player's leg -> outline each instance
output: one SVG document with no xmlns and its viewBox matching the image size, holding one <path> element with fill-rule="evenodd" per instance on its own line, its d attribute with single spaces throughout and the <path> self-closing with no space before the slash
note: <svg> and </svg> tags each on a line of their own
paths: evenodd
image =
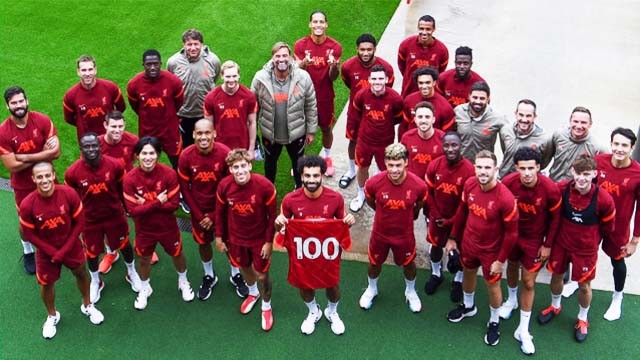
<svg viewBox="0 0 640 360">
<path fill-rule="evenodd" d="M 173 257 L 172 255 L 172 260 L 178 276 L 178 289 L 180 292 L 184 301 L 189 302 L 193 300 L 195 296 L 187 277 L 187 268 L 186 259 L 182 250 L 180 246 Z"/>
<path fill-rule="evenodd" d="M 306 317 L 303 321 L 300 328 L 302 333 L 306 335 L 312 334 L 315 330 L 316 323 L 319 321 L 322 316 L 322 312 L 316 300 L 315 295 L 315 290 L 311 289 L 300 289 L 299 292 L 308 309 L 308 313 Z"/>
<path fill-rule="evenodd" d="M 579 281 L 579 285 L 578 298 L 579 308 L 578 319 L 575 328 L 575 337 L 578 342 L 582 342 L 586 340 L 587 334 L 587 328 L 589 327 L 588 314 L 592 297 L 591 280 L 586 280 L 584 281 Z"/>
<path fill-rule="evenodd" d="M 426 295 L 433 295 L 444 280 L 441 270 L 442 268 L 443 248 L 439 244 L 440 236 L 441 231 L 437 231 L 437 227 L 435 219 L 431 218 L 429 223 L 433 225 L 427 227 L 427 240 L 429 243 L 429 255 L 431 266 L 431 276 L 425 284 L 424 288 Z"/>
<path fill-rule="evenodd" d="M 476 315 L 477 311 L 474 298 L 475 296 L 475 290 L 477 283 L 477 272 L 480 262 L 474 259 L 468 259 L 463 261 L 463 277 L 462 281 L 463 297 L 463 303 L 449 312 L 447 317 L 450 322 L 459 322 L 465 318 Z"/>
<path fill-rule="evenodd" d="M 104 321 L 104 317 L 102 313 L 95 306 L 90 300 L 89 292 L 90 284 L 89 278 L 85 269 L 84 262 L 80 265 L 70 269 L 74 276 L 75 276 L 77 285 L 82 295 L 82 304 L 80 309 L 83 314 L 89 318 L 90 322 L 96 325 L 100 324 Z M 97 256 L 96 258 L 96 266 L 97 264 Z"/>
<path fill-rule="evenodd" d="M 193 238 L 198 245 L 199 256 L 203 267 L 203 273 L 204 273 L 201 284 L 198 290 L 197 298 L 203 301 L 208 299 L 211 296 L 213 288 L 218 283 L 218 278 L 214 271 L 213 256 L 213 249 L 211 244 L 213 241 L 214 235 L 212 231 L 204 230 L 192 215 L 191 221 Z"/>
<path fill-rule="evenodd" d="M 296 189 L 302 187 L 301 174 L 298 169 L 297 162 L 298 164 L 298 159 L 304 155 L 306 136 L 304 136 L 286 145 L 286 149 L 290 159 L 294 177 L 295 185 Z"/>
<path fill-rule="evenodd" d="M 268 264 L 264 270 L 265 271 L 256 271 L 258 281 L 259 291 L 262 298 L 261 311 L 262 309 L 261 318 L 261 325 L 263 330 L 267 331 L 271 330 L 274 321 L 273 317 L 273 313 L 271 305 L 271 297 L 272 285 L 269 277 L 268 268 Z"/>
<path fill-rule="evenodd" d="M 412 259 L 416 256 L 413 256 L 410 262 L 403 266 L 403 271 L 405 279 L 405 299 L 409 307 L 412 312 L 417 313 L 421 311 L 422 305 L 420 300 L 415 289 L 416 269 L 415 261 Z M 396 252 L 394 250 L 394 255 Z"/>
<path fill-rule="evenodd" d="M 326 294 L 328 301 L 328 305 L 324 312 L 325 317 L 330 323 L 332 332 L 336 335 L 342 335 L 345 331 L 345 326 L 337 311 L 338 305 L 341 295 L 340 290 L 338 285 L 334 287 L 328 288 L 326 290 Z"/>
<path fill-rule="evenodd" d="M 520 262 L 516 260 L 516 261 L 510 259 L 507 264 L 507 276 L 508 296 L 505 302 L 500 306 L 499 313 L 500 318 L 504 319 L 508 319 L 512 316 L 512 311 L 518 308 L 518 301 L 517 297 L 518 287 L 518 281 L 520 277 Z"/>
<path fill-rule="evenodd" d="M 535 353 L 535 347 L 533 343 L 533 338 L 530 334 L 529 330 L 529 326 L 533 304 L 535 293 L 535 282 L 539 268 L 533 272 L 524 267 L 522 269 L 522 287 L 520 295 L 520 304 L 521 308 L 520 313 L 520 322 L 514 333 L 514 337 L 521 343 L 521 349 L 523 353 L 530 355 Z"/>
<path fill-rule="evenodd" d="M 484 338 L 484 340 L 487 345 L 494 346 L 498 344 L 500 339 L 499 324 L 500 317 L 499 314 L 499 309 L 502 302 L 502 293 L 500 283 L 500 277 L 489 279 L 485 275 L 485 282 L 488 291 L 490 308 L 490 317 L 487 328 L 487 332 Z M 485 273 L 485 267 L 483 267 L 483 273 Z"/>
<path fill-rule="evenodd" d="M 604 319 L 611 321 L 618 320 L 621 316 L 621 311 L 625 281 L 627 273 L 627 268 L 624 257 L 617 258 L 611 257 L 611 263 L 613 268 L 614 290 L 611 303 L 604 315 Z"/>
<path fill-rule="evenodd" d="M 275 184 L 275 180 L 277 172 L 277 163 L 280 156 L 282 149 L 282 144 L 273 143 L 263 137 L 262 141 L 265 154 L 264 155 L 264 165 L 265 177 Z"/>
<path fill-rule="evenodd" d="M 354 212 L 356 212 L 360 210 L 364 204 L 365 200 L 365 194 L 364 189 L 365 183 L 369 176 L 369 168 L 374 155 L 372 149 L 361 141 L 359 141 L 356 146 L 355 155 L 356 163 L 358 166 L 356 176 L 358 187 L 357 195 L 349 202 L 349 209 Z"/>
<path fill-rule="evenodd" d="M 35 249 L 32 244 L 24 239 L 23 231 L 21 226 L 18 227 L 21 244 L 23 248 L 23 256 L 22 254 L 23 267 L 26 274 L 32 275 L 36 274 L 36 266 Z M 19 211 L 19 206 L 22 201 L 32 190 L 18 190 L 14 189 L 14 197 L 17 211 Z"/>
<path fill-rule="evenodd" d="M 57 325 L 60 319 L 60 313 L 57 312 L 55 308 L 55 287 L 53 282 L 48 284 L 41 284 L 41 289 L 40 293 L 48 315 L 42 329 L 42 336 L 47 339 L 53 338 L 57 331 L 56 325 Z"/>
<path fill-rule="evenodd" d="M 348 168 L 346 173 L 342 175 L 338 183 L 339 187 L 345 190 L 355 178 L 357 172 L 355 160 L 355 156 L 356 140 L 349 140 L 348 147 Z"/>
<path fill-rule="evenodd" d="M 99 258 L 96 256 L 91 258 L 87 253 L 87 266 L 89 270 L 90 274 L 90 302 L 95 304 L 99 301 L 101 297 L 101 293 L 104 287 L 104 282 L 100 278 L 98 269 L 99 265 Z"/>
<path fill-rule="evenodd" d="M 332 130 L 335 119 L 334 103 L 333 99 L 328 99 L 330 100 L 318 101 L 318 126 L 320 127 L 322 134 L 322 145 L 323 147 L 319 155 L 324 158 L 327 164 L 327 170 L 325 173 L 326 176 L 333 176 L 335 172 L 333 166 L 330 152 L 333 144 L 333 134 Z"/>
<path fill-rule="evenodd" d="M 127 273 L 125 277 L 125 280 L 130 283 L 131 287 L 134 292 L 138 292 L 142 286 L 140 277 L 136 270 L 135 265 L 134 254 L 133 249 L 127 237 L 124 244 L 120 249 L 125 263 Z"/>
<path fill-rule="evenodd" d="M 134 302 L 134 308 L 138 310 L 142 310 L 146 308 L 149 298 L 153 292 L 152 288 L 150 284 L 151 262 L 156 242 L 154 241 L 147 241 L 139 236 L 136 239 L 134 244 L 135 250 L 138 255 L 138 267 L 137 271 L 141 280 L 141 286 L 135 301 Z"/>
<path fill-rule="evenodd" d="M 84 245 L 84 253 L 86 257 L 87 265 L 90 275 L 90 302 L 96 304 L 100 299 L 102 290 L 105 286 L 99 275 L 99 255 L 104 252 L 104 247 L 105 233 L 102 226 L 99 224 L 91 224 L 85 223 L 85 228 L 83 232 L 82 241 Z"/>
</svg>

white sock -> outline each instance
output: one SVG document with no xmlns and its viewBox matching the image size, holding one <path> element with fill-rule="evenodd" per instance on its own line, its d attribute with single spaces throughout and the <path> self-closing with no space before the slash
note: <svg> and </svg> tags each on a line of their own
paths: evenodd
<svg viewBox="0 0 640 360">
<path fill-rule="evenodd" d="M 494 308 L 490 306 L 490 318 L 489 322 L 492 323 L 499 323 L 499 308 Z"/>
<path fill-rule="evenodd" d="M 463 271 L 459 271 L 455 274 L 454 281 L 457 282 L 462 282 L 463 280 Z"/>
<path fill-rule="evenodd" d="M 215 275 L 213 269 L 213 260 L 211 260 L 207 262 L 202 262 L 204 270 L 205 275 L 211 276 L 212 278 L 216 276 Z"/>
<path fill-rule="evenodd" d="M 375 292 L 377 292 L 377 284 L 378 278 L 374 278 L 368 277 L 368 287 L 372 289 Z"/>
<path fill-rule="evenodd" d="M 562 295 L 560 294 L 557 295 L 553 294 L 551 296 L 551 304 L 554 308 L 558 309 L 561 308 L 561 303 Z"/>
<path fill-rule="evenodd" d="M 588 316 L 588 312 L 590 307 L 583 308 L 583 307 L 579 305 L 579 309 L 578 318 L 580 320 L 587 321 Z"/>
<path fill-rule="evenodd" d="M 358 197 L 361 199 L 365 199 L 365 194 L 364 187 L 359 187 L 358 192 Z"/>
<path fill-rule="evenodd" d="M 94 271 L 90 271 L 91 281 L 92 282 L 94 282 L 99 283 L 100 279 L 99 277 L 99 273 L 98 271 L 92 272 Z"/>
<path fill-rule="evenodd" d="M 463 291 L 463 300 L 465 308 L 473 308 L 474 306 L 474 298 L 475 292 L 467 293 Z"/>
<path fill-rule="evenodd" d="M 618 292 L 619 291 L 614 291 L 612 297 L 613 300 L 616 300 L 621 301 L 623 297 L 623 293 L 622 291 Z"/>
<path fill-rule="evenodd" d="M 351 176 L 355 176 L 356 174 L 356 166 L 355 161 L 354 159 L 350 159 L 349 162 L 349 167 L 348 174 Z"/>
<path fill-rule="evenodd" d="M 318 308 L 317 303 L 315 297 L 310 301 L 309 302 L 305 302 L 305 304 L 308 308 L 310 313 L 314 313 L 316 312 Z"/>
<path fill-rule="evenodd" d="M 432 267 L 432 275 L 436 276 L 441 277 L 441 261 L 435 262 L 432 261 L 431 263 Z"/>
<path fill-rule="evenodd" d="M 521 334 L 528 334 L 529 332 L 529 324 L 531 315 L 531 311 L 525 311 L 521 310 L 520 313 L 520 322 L 518 327 L 520 330 Z"/>
<path fill-rule="evenodd" d="M 331 313 L 336 313 L 339 301 L 335 302 L 328 301 L 328 312 Z"/>
<path fill-rule="evenodd" d="M 257 286 L 257 282 L 252 285 L 248 285 L 249 293 L 249 295 L 256 296 L 260 295 L 259 294 L 259 291 Z"/>
<path fill-rule="evenodd" d="M 415 279 L 411 280 L 405 278 L 406 290 L 404 291 L 409 292 L 415 292 Z"/>
<path fill-rule="evenodd" d="M 180 282 L 184 282 L 188 281 L 187 274 L 187 270 L 185 270 L 185 271 L 181 273 L 182 272 L 177 272 L 178 276 L 178 281 Z"/>
<path fill-rule="evenodd" d="M 266 311 L 271 309 L 271 305 L 270 301 L 268 301 L 262 300 L 261 310 Z"/>
<path fill-rule="evenodd" d="M 233 277 L 240 273 L 239 268 L 232 266 L 230 266 L 231 274 L 232 278 Z"/>
<path fill-rule="evenodd" d="M 323 158 L 328 158 L 330 157 L 330 153 L 331 149 L 329 148 L 327 148 L 323 147 L 322 150 Z"/>
<path fill-rule="evenodd" d="M 151 287 L 150 286 L 150 279 L 146 279 L 148 280 L 141 280 L 142 288 L 142 289 L 147 288 Z"/>
<path fill-rule="evenodd" d="M 518 288 L 517 286 L 513 288 L 509 287 L 508 288 L 508 295 L 507 302 L 511 303 L 511 304 L 515 305 L 518 303 L 517 298 L 517 294 Z"/>
<path fill-rule="evenodd" d="M 130 263 L 125 262 L 126 270 L 127 268 L 127 273 L 131 274 L 132 273 L 136 271 L 135 268 L 134 261 L 133 261 Z"/>
<path fill-rule="evenodd" d="M 33 247 L 31 243 L 23 240 L 21 240 L 21 241 L 23 248 L 23 253 L 26 254 L 30 254 L 34 252 L 34 251 Z"/>
</svg>

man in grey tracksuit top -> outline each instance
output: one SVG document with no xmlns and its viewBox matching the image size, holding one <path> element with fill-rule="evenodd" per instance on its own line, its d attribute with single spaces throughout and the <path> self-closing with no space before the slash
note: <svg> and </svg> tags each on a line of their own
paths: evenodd
<svg viewBox="0 0 640 360">
<path fill-rule="evenodd" d="M 304 152 L 305 145 L 310 144 L 314 140 L 318 125 L 316 96 L 312 80 L 306 71 L 299 69 L 291 56 L 291 47 L 283 42 L 278 42 L 272 48 L 272 59 L 259 71 L 255 74 L 250 88 L 256 96 L 259 108 L 259 120 L 265 156 L 265 175 L 270 181 L 275 182 L 277 167 L 277 162 L 284 145 L 286 147 L 293 169 L 296 188 L 302 185 L 300 175 L 297 166 L 298 159 Z"/>
</svg>

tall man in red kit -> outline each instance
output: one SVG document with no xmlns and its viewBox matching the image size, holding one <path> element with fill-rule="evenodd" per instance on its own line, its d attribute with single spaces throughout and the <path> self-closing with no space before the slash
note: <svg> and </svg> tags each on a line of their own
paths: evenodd
<svg viewBox="0 0 640 360">
<path fill-rule="evenodd" d="M 39 162 L 32 167 L 32 179 L 38 189 L 28 195 L 20 205 L 20 224 L 23 229 L 25 239 L 29 240 L 37 249 L 37 279 L 41 287 L 41 295 L 49 316 L 43 325 L 42 336 L 46 339 L 54 338 L 57 331 L 56 326 L 60 320 L 60 315 L 55 306 L 55 282 L 59 279 L 63 265 L 71 270 L 76 279 L 77 285 L 82 295 L 81 312 L 88 317 L 91 323 L 98 325 L 104 321 L 104 315 L 90 302 L 89 289 L 89 280 L 84 266 L 85 260 L 81 243 L 79 238 L 83 228 L 83 219 L 84 215 L 82 203 L 75 191 L 67 186 L 55 184 L 55 174 L 52 163 L 47 162 Z"/>
<path fill-rule="evenodd" d="M 4 98 L 11 116 L 0 125 L 0 159 L 11 175 L 11 186 L 14 191 L 16 209 L 19 209 L 21 201 L 37 187 L 31 178 L 32 174 L 31 168 L 35 163 L 43 161 L 52 161 L 60 156 L 60 145 L 56 130 L 51 120 L 47 115 L 37 112 L 28 110 L 29 104 L 27 97 L 23 89 L 14 85 L 5 90 Z M 21 239 L 23 250 L 24 271 L 28 274 L 32 275 L 36 273 L 35 251 L 29 242 Z M 20 231 L 21 238 L 24 235 Z"/>
<path fill-rule="evenodd" d="M 436 21 L 431 15 L 423 15 L 418 22 L 418 34 L 410 36 L 401 42 L 399 46 L 397 60 L 398 68 L 403 76 L 401 95 L 404 97 L 418 90 L 417 86 L 412 75 L 414 71 L 420 67 L 433 67 L 441 73 L 445 71 L 447 67 L 449 59 L 449 53 L 445 44 L 433 36 L 436 29 Z"/>
<path fill-rule="evenodd" d="M 520 323 L 513 336 L 521 342 L 521 349 L 525 354 L 530 355 L 536 351 L 529 330 L 529 323 L 534 299 L 535 281 L 539 271 L 548 257 L 559 225 L 561 204 L 561 195 L 555 183 L 547 177 L 539 173 L 541 167 L 542 157 L 539 151 L 530 147 L 520 147 L 513 156 L 514 161 L 517 172 L 509 174 L 502 179 L 502 183 L 508 188 L 517 199 L 519 215 L 518 232 L 518 240 L 510 255 L 507 270 L 507 283 L 509 291 L 508 297 L 499 310 L 500 318 L 509 319 L 513 310 L 518 308 L 518 300 L 517 296 L 520 268 L 522 268 L 522 288 L 520 298 Z"/>
<path fill-rule="evenodd" d="M 351 200 L 349 207 L 351 211 L 356 212 L 361 209 L 365 201 L 365 183 L 369 176 L 369 168 L 374 157 L 379 170 L 385 170 L 385 163 L 384 159 L 385 147 L 393 143 L 395 139 L 395 130 L 394 126 L 402 120 L 402 99 L 396 91 L 386 85 L 388 78 L 385 68 L 380 65 L 374 65 L 371 70 L 369 77 L 370 87 L 361 89 L 356 95 L 352 104 L 355 110 L 358 121 L 358 141 L 356 147 L 357 179 L 359 188 L 356 197 Z"/>
<path fill-rule="evenodd" d="M 561 303 L 563 287 L 563 276 L 571 262 L 571 280 L 578 282 L 579 287 L 578 296 L 579 308 L 578 319 L 575 326 L 575 339 L 579 342 L 585 341 L 588 334 L 588 313 L 592 297 L 591 282 L 595 277 L 595 273 L 599 246 L 602 238 L 608 242 L 612 241 L 616 214 L 615 204 L 611 195 L 600 186 L 593 183 L 597 175 L 597 163 L 591 156 L 584 154 L 578 156 L 571 167 L 572 180 L 563 180 L 558 185 L 562 195 L 562 204 L 560 226 L 553 244 L 547 266 L 552 273 L 550 286 L 551 290 L 551 305 L 543 310 L 538 317 L 539 323 L 543 325 L 548 323 L 561 312 Z"/>
<path fill-rule="evenodd" d="M 355 179 L 356 175 L 355 150 L 356 146 L 359 119 L 354 109 L 352 104 L 357 92 L 364 88 L 368 88 L 370 85 L 368 81 L 371 69 L 375 65 L 381 65 L 385 68 L 388 75 L 387 86 L 391 88 L 394 82 L 393 67 L 386 61 L 379 57 L 375 56 L 377 42 L 374 36 L 370 34 L 361 34 L 356 41 L 356 45 L 357 55 L 345 61 L 342 66 L 341 71 L 341 76 L 344 83 L 350 90 L 349 103 L 347 113 L 346 138 L 349 139 L 348 150 L 349 161 L 347 174 L 342 175 L 338 183 L 339 187 L 345 189 Z"/>
<path fill-rule="evenodd" d="M 467 103 L 472 85 L 477 82 L 486 82 L 483 78 L 471 69 L 473 62 L 473 58 L 472 49 L 466 46 L 461 46 L 456 49 L 455 54 L 455 68 L 444 71 L 440 74 L 437 85 L 436 90 L 446 98 L 453 108 L 461 104 Z"/>
<path fill-rule="evenodd" d="M 249 314 L 258 300 L 262 296 L 261 313 L 261 326 L 264 331 L 269 331 L 273 326 L 274 320 L 271 305 L 271 283 L 268 272 L 270 265 L 273 241 L 275 233 L 275 221 L 277 210 L 276 190 L 273 184 L 264 176 L 252 173 L 251 155 L 245 149 L 233 149 L 226 158 L 226 163 L 231 174 L 219 183 L 216 194 L 217 199 L 216 210 L 216 234 L 215 238 L 217 250 L 227 253 L 232 264 L 240 268 L 249 289 L 248 295 L 241 305 L 239 310 L 243 314 Z"/>
<path fill-rule="evenodd" d="M 187 270 L 186 259 L 183 253 L 181 236 L 177 224 L 175 213 L 178 207 L 180 187 L 178 181 L 176 172 L 170 168 L 157 162 L 161 152 L 160 142 L 157 138 L 146 136 L 140 139 L 135 148 L 135 152 L 138 156 L 139 166 L 126 174 L 124 179 L 123 190 L 127 210 L 133 219 L 135 227 L 135 250 L 139 257 L 138 270 L 142 285 L 134 304 L 137 310 L 144 310 L 153 291 L 150 285 L 151 260 L 155 247 L 159 243 L 171 258 L 178 275 L 178 288 L 185 303 L 194 300 L 194 294 L 187 277 Z"/>
<path fill-rule="evenodd" d="M 502 302 L 502 295 L 500 284 L 504 264 L 517 241 L 518 221 L 518 211 L 515 198 L 507 188 L 497 180 L 497 160 L 494 154 L 487 150 L 482 150 L 475 155 L 475 177 L 469 178 L 465 183 L 462 196 L 462 203 L 455 216 L 453 228 L 445 248 L 447 252 L 458 248 L 457 240 L 461 239 L 461 261 L 463 268 L 463 303 L 448 313 L 448 320 L 455 323 L 477 314 L 474 298 L 478 269 L 481 265 L 489 296 L 490 316 L 484 341 L 487 345 L 494 346 L 498 344 L 500 339 L 499 322 L 499 308 Z"/>
<path fill-rule="evenodd" d="M 80 78 L 80 82 L 69 89 L 65 94 L 63 100 L 64 121 L 76 127 L 78 141 L 84 133 L 91 132 L 99 134 L 104 134 L 105 130 L 102 124 L 105 117 L 108 113 L 114 110 L 124 112 L 125 108 L 125 102 L 119 87 L 114 82 L 97 78 L 97 68 L 95 60 L 92 56 L 82 55 L 77 61 L 77 74 Z"/>
<path fill-rule="evenodd" d="M 335 109 L 334 100 L 335 96 L 333 82 L 338 78 L 340 69 L 339 65 L 342 54 L 342 46 L 334 39 L 326 35 L 326 30 L 328 26 L 327 15 L 322 11 L 316 10 L 311 13 L 309 25 L 311 31 L 310 35 L 298 40 L 294 45 L 294 54 L 299 67 L 308 72 L 313 82 L 317 99 L 318 117 L 318 124 L 322 132 L 322 143 L 323 147 L 320 156 L 326 159 L 327 167 L 326 176 L 333 176 L 335 172 L 330 155 L 333 139 L 332 127 L 335 121 Z"/>
<path fill-rule="evenodd" d="M 352 214 L 345 214 L 344 200 L 341 194 L 329 188 L 322 185 L 322 175 L 326 169 L 325 160 L 318 156 L 306 156 L 299 160 L 299 164 L 303 187 L 286 195 L 281 204 L 281 212 L 276 219 L 275 224 L 278 231 L 289 223 L 289 219 L 306 219 L 317 221 L 332 219 L 340 219 L 345 224 L 350 226 L 356 222 Z M 323 266 L 317 265 L 323 270 L 311 275 L 315 277 L 326 277 L 326 284 L 331 286 L 326 287 L 326 293 L 328 300 L 328 306 L 324 311 L 324 315 L 330 323 L 332 332 L 337 335 L 343 334 L 345 330 L 344 324 L 337 312 L 338 303 L 340 299 L 339 278 L 340 247 L 342 244 L 333 237 L 327 239 L 319 234 L 314 234 L 316 238 L 320 238 L 313 252 L 318 253 L 318 246 L 323 249 L 317 259 Z M 305 258 L 309 258 L 304 251 L 305 244 L 293 244 L 287 247 L 290 262 L 289 282 L 298 288 L 301 296 L 310 311 L 300 327 L 303 334 L 310 335 L 315 331 L 315 325 L 321 318 L 323 313 L 316 301 L 315 296 L 316 289 L 314 280 L 303 275 L 292 277 L 292 269 L 297 268 L 291 263 L 300 259 L 301 252 Z M 331 251 L 334 256 L 327 256 L 328 251 L 323 251 L 330 246 L 325 244 L 332 239 L 337 242 L 331 243 L 334 247 Z M 332 277 L 337 266 L 337 276 Z M 304 241 L 310 241 L 307 239 L 300 239 Z M 296 250 L 303 248 L 302 252 Z"/>
<path fill-rule="evenodd" d="M 139 276 L 135 270 L 133 250 L 129 241 L 129 228 L 123 205 L 122 190 L 122 183 L 125 172 L 124 166 L 116 159 L 108 156 L 102 156 L 98 135 L 89 131 L 80 137 L 80 149 L 82 158 L 73 163 L 67 170 L 65 174 L 65 184 L 76 190 L 83 203 L 85 212 L 84 223 L 84 229 L 82 239 L 91 277 L 90 296 L 91 303 L 98 303 L 104 283 L 99 276 L 99 255 L 103 253 L 105 249 L 104 243 L 106 239 L 110 249 L 122 251 L 127 271 L 125 278 L 131 285 L 133 291 L 138 292 L 141 285 Z"/>
<path fill-rule="evenodd" d="M 410 311 L 416 313 L 421 311 L 422 304 L 415 290 L 416 267 L 415 262 L 416 249 L 413 223 L 422 208 L 427 196 L 427 190 L 424 181 L 407 170 L 408 156 L 407 149 L 401 144 L 391 144 L 385 148 L 384 158 L 386 170 L 370 178 L 366 184 L 366 196 L 367 204 L 375 210 L 374 222 L 369 245 L 368 286 L 359 299 L 359 306 L 366 310 L 371 308 L 374 299 L 378 293 L 377 281 L 382 270 L 382 265 L 386 259 L 391 249 L 395 264 L 403 267 L 406 287 L 405 296 Z"/>
<path fill-rule="evenodd" d="M 443 251 L 452 229 L 454 216 L 461 201 L 463 187 L 467 179 L 474 176 L 474 167 L 472 163 L 461 155 L 461 142 L 459 134 L 455 132 L 447 132 L 442 139 L 442 148 L 444 152 L 444 156 L 435 159 L 429 163 L 426 171 L 425 178 L 428 188 L 427 204 L 429 211 L 429 225 L 427 229 L 427 240 L 430 245 L 429 255 L 431 263 L 431 276 L 425 284 L 425 291 L 427 295 L 433 295 L 445 279 L 441 272 L 442 266 Z M 459 261 L 459 252 L 455 251 L 454 253 L 449 253 L 449 262 L 447 266 L 454 275 L 450 291 L 450 299 L 455 303 L 459 303 L 463 298 L 462 284 L 463 274 Z"/>
<path fill-rule="evenodd" d="M 622 312 L 621 308 L 624 288 L 627 272 L 625 258 L 634 254 L 640 239 L 640 164 L 630 158 L 632 152 L 638 139 L 631 129 L 617 128 L 611 134 L 611 154 L 600 154 L 595 157 L 598 170 L 598 182 L 601 187 L 608 191 L 613 198 L 616 207 L 615 230 L 610 239 L 605 238 L 602 245 L 604 252 L 610 257 L 613 268 L 613 275 L 615 288 L 610 306 L 604 315 L 605 320 L 613 321 L 619 319 Z M 631 219 L 635 212 L 634 229 L 632 235 L 630 231 Z"/>
<path fill-rule="evenodd" d="M 142 58 L 142 64 L 144 68 L 144 72 L 138 74 L 127 84 L 127 94 L 131 107 L 138 116 L 139 124 L 138 137 L 151 136 L 155 137 L 159 140 L 171 163 L 173 168 L 177 169 L 179 155 L 182 149 L 182 145 L 179 127 L 179 119 L 177 113 L 183 104 L 184 98 L 184 88 L 180 78 L 166 70 L 161 70 L 162 63 L 160 53 L 154 49 L 144 51 Z"/>
</svg>

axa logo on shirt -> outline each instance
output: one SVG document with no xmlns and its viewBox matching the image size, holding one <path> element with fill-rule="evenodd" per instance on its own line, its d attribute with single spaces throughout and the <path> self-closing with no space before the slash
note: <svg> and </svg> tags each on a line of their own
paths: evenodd
<svg viewBox="0 0 640 360">
<path fill-rule="evenodd" d="M 432 158 L 431 154 L 416 153 L 412 158 L 412 161 L 422 164 L 428 164 L 431 160 L 432 162 Z"/>
<path fill-rule="evenodd" d="M 213 171 L 202 171 L 197 174 L 194 178 L 194 180 L 204 182 L 208 182 L 215 181 L 218 179 Z"/>
<path fill-rule="evenodd" d="M 370 87 L 370 84 L 367 79 L 362 79 L 357 82 L 355 86 L 356 89 L 361 89 Z M 358 79 L 356 76 L 356 80 Z"/>
<path fill-rule="evenodd" d="M 91 184 L 88 188 L 86 192 L 94 195 L 99 194 L 103 192 L 108 192 L 108 188 L 106 184 L 103 182 L 99 182 L 101 183 Z"/>
<path fill-rule="evenodd" d="M 474 215 L 483 218 L 486 222 L 487 218 L 486 209 L 483 207 L 476 204 L 470 204 L 469 209 Z"/>
<path fill-rule="evenodd" d="M 161 107 L 165 107 L 165 104 L 162 98 L 160 97 L 149 97 L 145 102 L 143 98 L 144 104 L 142 104 L 146 107 L 156 108 Z"/>
<path fill-rule="evenodd" d="M 221 119 L 228 118 L 240 118 L 239 110 L 236 108 L 228 108 L 230 109 L 225 109 L 222 115 L 221 114 Z"/>
<path fill-rule="evenodd" d="M 620 186 L 611 182 L 607 180 L 605 180 L 600 184 L 602 188 L 606 190 L 609 193 L 613 195 L 620 196 Z M 625 182 L 627 182 L 630 180 L 626 177 Z"/>
<path fill-rule="evenodd" d="M 55 216 L 55 217 L 44 220 L 40 227 L 41 230 L 51 230 L 56 228 L 61 225 L 62 225 L 66 224 L 62 216 Z M 38 219 L 42 221 L 41 217 Z"/>
<path fill-rule="evenodd" d="M 91 118 L 102 117 L 106 116 L 106 114 L 102 108 L 100 107 L 91 107 L 93 108 L 88 108 L 86 111 L 86 115 Z"/>
<path fill-rule="evenodd" d="M 382 121 L 385 119 L 385 115 L 383 111 L 379 110 L 371 110 L 367 112 L 367 116 L 374 121 Z"/>
<path fill-rule="evenodd" d="M 520 211 L 524 213 L 528 213 L 530 214 L 537 215 L 536 205 L 530 204 L 524 202 L 518 201 L 517 204 Z"/>
<path fill-rule="evenodd" d="M 427 67 L 431 66 L 431 62 L 429 60 L 423 59 L 417 59 L 412 63 L 412 67 L 418 68 L 421 67 Z M 412 59 L 415 57 L 414 54 L 411 54 Z"/>
<path fill-rule="evenodd" d="M 444 182 L 439 184 L 436 188 L 437 191 L 440 191 L 448 195 L 454 195 L 458 196 L 459 194 L 458 187 L 454 184 Z"/>
<path fill-rule="evenodd" d="M 313 66 L 319 67 L 323 67 L 326 66 L 326 60 L 324 57 L 320 56 L 312 56 Z"/>
<path fill-rule="evenodd" d="M 406 204 L 404 200 L 400 200 L 390 199 L 384 204 L 384 207 L 389 209 L 392 210 L 406 210 Z"/>
<path fill-rule="evenodd" d="M 19 144 L 17 151 L 16 149 L 16 153 L 26 153 L 36 149 L 36 146 L 34 141 L 32 140 L 28 140 Z"/>
<path fill-rule="evenodd" d="M 252 205 L 248 203 L 235 203 L 231 208 L 231 210 L 241 215 L 253 214 L 254 210 Z"/>
</svg>

